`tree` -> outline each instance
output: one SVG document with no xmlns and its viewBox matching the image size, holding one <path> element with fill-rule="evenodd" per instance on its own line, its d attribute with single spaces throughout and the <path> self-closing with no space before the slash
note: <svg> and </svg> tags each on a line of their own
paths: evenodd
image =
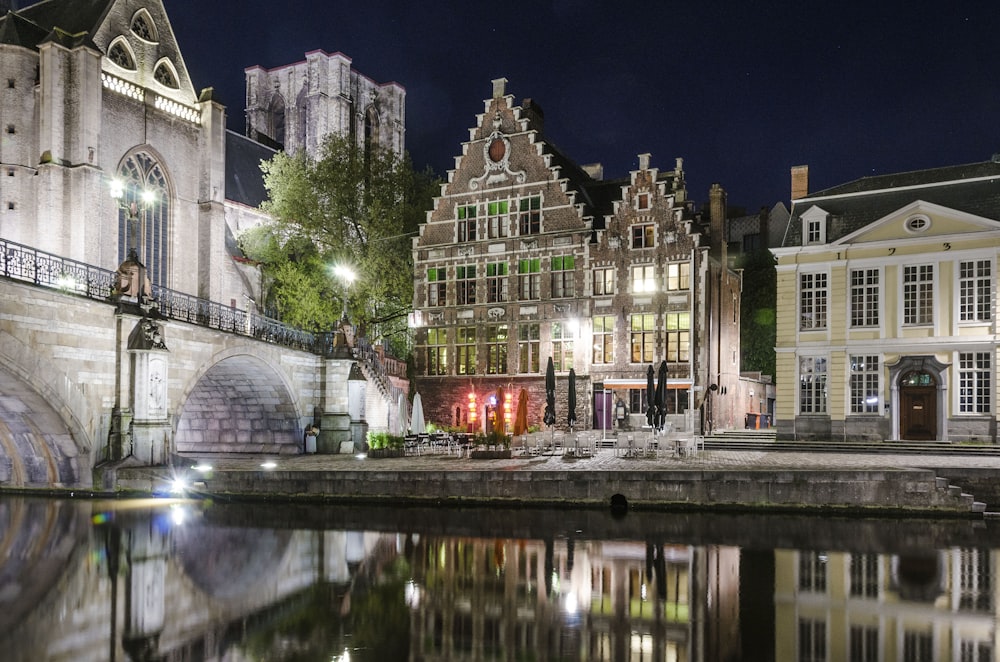
<svg viewBox="0 0 1000 662">
<path fill-rule="evenodd" d="M 768 249 L 762 248 L 745 255 L 741 265 L 743 269 L 743 291 L 741 301 L 741 371 L 758 371 L 766 375 L 775 376 L 776 312 L 776 280 L 775 259 Z"/>
<path fill-rule="evenodd" d="M 413 290 L 411 241 L 440 184 L 429 170 L 415 172 L 408 156 L 375 147 L 364 149 L 348 138 L 330 134 L 324 141 L 315 162 L 302 151 L 292 155 L 281 153 L 262 165 L 268 198 L 261 207 L 274 221 L 241 236 L 241 247 L 247 256 L 262 263 L 266 283 L 265 304 L 279 313 L 282 321 L 314 332 L 332 329 L 341 313 L 345 295 L 350 319 L 373 341 L 389 339 L 398 356 L 407 354 L 406 317 L 412 308 Z M 348 288 L 332 274 L 334 265 L 348 265 L 358 277 Z"/>
</svg>

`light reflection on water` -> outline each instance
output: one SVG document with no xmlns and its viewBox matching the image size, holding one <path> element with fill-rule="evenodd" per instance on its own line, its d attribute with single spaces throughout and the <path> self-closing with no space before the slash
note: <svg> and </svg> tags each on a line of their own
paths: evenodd
<svg viewBox="0 0 1000 662">
<path fill-rule="evenodd" d="M 1000 525 L 990 520 L 873 520 L 732 514 L 630 512 L 620 518 L 602 511 L 411 508 L 285 504 L 224 504 L 185 500 L 69 501 L 0 498 L 0 649 L 3 660 L 375 660 L 564 660 L 685 662 L 699 660 L 993 660 L 996 631 L 996 563 Z"/>
</svg>

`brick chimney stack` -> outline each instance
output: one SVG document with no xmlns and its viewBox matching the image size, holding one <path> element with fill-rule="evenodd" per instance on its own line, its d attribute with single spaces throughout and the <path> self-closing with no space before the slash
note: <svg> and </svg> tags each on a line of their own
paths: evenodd
<svg viewBox="0 0 1000 662">
<path fill-rule="evenodd" d="M 502 98 L 505 94 L 505 88 L 508 81 L 506 78 L 498 78 L 492 80 L 493 88 L 493 98 Z"/>
<path fill-rule="evenodd" d="M 727 197 L 725 191 L 719 183 L 712 183 L 709 193 L 709 211 L 711 252 L 722 264 L 726 264 L 727 256 L 727 244 L 724 231 L 727 213 Z"/>
<path fill-rule="evenodd" d="M 807 196 L 809 191 L 809 169 L 808 165 L 800 165 L 791 167 L 791 200 L 793 201 Z"/>
</svg>

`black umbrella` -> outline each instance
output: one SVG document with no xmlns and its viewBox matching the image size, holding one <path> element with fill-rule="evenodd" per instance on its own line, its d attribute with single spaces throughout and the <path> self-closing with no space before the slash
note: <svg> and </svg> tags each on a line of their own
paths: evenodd
<svg viewBox="0 0 1000 662">
<path fill-rule="evenodd" d="M 555 374 L 553 361 L 551 355 L 548 360 L 545 377 L 546 403 L 543 420 L 546 425 L 550 426 L 554 425 L 556 420 L 555 413 Z"/>
<path fill-rule="evenodd" d="M 657 415 L 656 428 L 662 430 L 664 426 L 667 411 L 666 402 L 667 364 L 664 360 L 659 367 L 656 393 Z"/>
<path fill-rule="evenodd" d="M 576 415 L 576 377 L 575 370 L 571 367 L 568 377 L 568 423 L 571 428 L 577 423 Z"/>
<path fill-rule="evenodd" d="M 656 393 L 654 383 L 654 369 L 651 363 L 647 371 L 646 404 L 646 413 L 647 423 L 652 429 L 656 420 Z"/>
</svg>

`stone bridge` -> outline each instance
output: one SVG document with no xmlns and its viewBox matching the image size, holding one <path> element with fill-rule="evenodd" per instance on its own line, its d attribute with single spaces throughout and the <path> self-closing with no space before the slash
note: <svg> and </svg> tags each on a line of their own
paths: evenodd
<svg viewBox="0 0 1000 662">
<path fill-rule="evenodd" d="M 173 453 L 195 452 L 236 453 L 303 453 L 305 429 L 319 425 L 318 452 L 337 452 L 363 444 L 369 419 L 377 429 L 388 427 L 405 382 L 375 369 L 378 357 L 345 344 L 323 353 L 257 340 L 249 318 L 230 331 L 177 320 L 116 302 L 21 279 L 0 278 L 0 487 L 111 487 L 102 476 L 114 474 L 93 470 L 127 463 L 156 466 L 169 464 Z"/>
</svg>

